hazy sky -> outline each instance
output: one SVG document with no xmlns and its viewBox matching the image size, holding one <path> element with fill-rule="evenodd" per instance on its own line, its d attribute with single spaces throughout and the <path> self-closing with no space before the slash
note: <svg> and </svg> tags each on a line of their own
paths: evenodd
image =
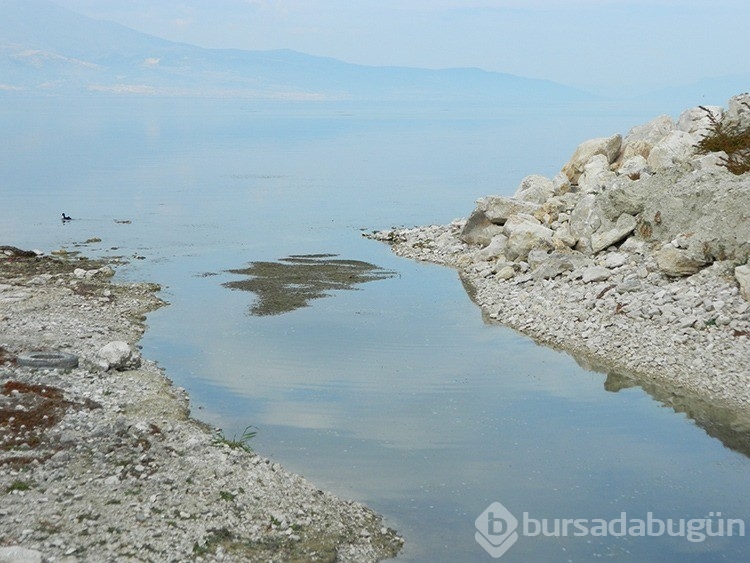
<svg viewBox="0 0 750 563">
<path fill-rule="evenodd" d="M 626 87 L 641 90 L 694 82 L 705 77 L 750 73 L 750 2 L 744 0 L 190 0 L 54 0 L 59 4 L 90 16 L 112 20 L 153 35 L 206 47 L 226 47 L 258 50 L 286 48 L 361 64 L 439 68 L 467 66 L 537 78 L 544 78 L 598 92 L 612 92 Z"/>
</svg>

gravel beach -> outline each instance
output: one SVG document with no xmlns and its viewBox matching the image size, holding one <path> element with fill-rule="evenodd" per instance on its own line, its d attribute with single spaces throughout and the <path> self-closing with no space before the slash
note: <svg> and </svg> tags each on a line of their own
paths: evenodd
<svg viewBox="0 0 750 563">
<path fill-rule="evenodd" d="M 373 511 L 358 503 L 340 499 L 254 453 L 242 439 L 227 439 L 221 433 L 190 417 L 187 392 L 174 386 L 155 364 L 139 355 L 136 344 L 145 329 L 145 313 L 163 305 L 153 284 L 120 284 L 109 281 L 113 271 L 104 264 L 73 257 L 42 256 L 4 246 L 0 257 L 0 561 L 156 561 L 377 561 L 395 556 L 403 542 Z"/>
</svg>

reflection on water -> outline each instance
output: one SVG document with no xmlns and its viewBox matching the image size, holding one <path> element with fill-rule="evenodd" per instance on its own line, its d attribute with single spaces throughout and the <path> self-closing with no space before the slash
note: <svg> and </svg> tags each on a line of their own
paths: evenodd
<svg viewBox="0 0 750 563">
<path fill-rule="evenodd" d="M 683 413 L 710 436 L 719 440 L 728 448 L 750 457 L 750 413 L 737 412 L 738 410 L 707 401 L 697 396 L 654 383 L 616 373 L 608 373 L 604 385 L 604 390 L 616 393 L 623 389 L 638 386 L 662 404 L 673 409 L 677 413 Z"/>
<path fill-rule="evenodd" d="M 258 261 L 252 263 L 247 268 L 227 270 L 229 273 L 248 276 L 249 279 L 224 282 L 224 287 L 257 293 L 257 301 L 250 309 L 250 314 L 260 316 L 286 313 L 309 306 L 309 301 L 329 296 L 333 290 L 352 290 L 358 284 L 392 277 L 394 273 L 363 261 L 339 259 L 335 254 L 310 254 L 306 255 L 293 255 L 275 262 Z"/>
<path fill-rule="evenodd" d="M 408 539 L 401 561 L 489 561 L 489 557 L 474 539 L 474 520 L 495 500 L 519 517 L 526 511 L 536 518 L 618 518 L 623 510 L 631 517 L 705 518 L 711 511 L 750 522 L 750 461 L 747 456 L 745 420 L 660 389 L 626 388 L 599 374 L 506 328 L 484 323 L 453 270 L 397 258 L 387 246 L 362 238 L 360 230 L 448 221 L 471 211 L 473 200 L 489 193 L 510 195 L 526 173 L 555 174 L 580 140 L 622 132 L 665 111 L 629 114 L 593 108 L 389 108 L 306 106 L 259 107 L 251 102 L 130 102 L 103 100 L 39 107 L 19 100 L 0 106 L 3 131 L 0 147 L 1 244 L 50 250 L 97 238 L 85 251 L 105 258 L 126 257 L 116 276 L 160 283 L 169 306 L 149 314 L 143 354 L 160 362 L 175 383 L 189 389 L 195 414 L 234 437 L 249 425 L 259 428 L 252 447 L 340 495 L 369 503 Z M 502 561 L 588 561 L 605 557 L 627 562 L 748 560 L 750 539 L 713 537 L 695 544 L 676 537 L 540 537 L 520 537 Z M 292 257 L 322 250 L 383 269 L 356 269 L 355 279 L 372 274 L 379 279 L 287 314 L 248 315 L 248 294 L 222 286 L 240 280 L 229 270 L 251 259 L 249 283 L 328 260 Z M 296 281 L 303 293 L 317 294 L 342 281 L 329 273 L 312 283 Z M 63 209 L 76 219 L 64 225 L 59 220 Z"/>
</svg>

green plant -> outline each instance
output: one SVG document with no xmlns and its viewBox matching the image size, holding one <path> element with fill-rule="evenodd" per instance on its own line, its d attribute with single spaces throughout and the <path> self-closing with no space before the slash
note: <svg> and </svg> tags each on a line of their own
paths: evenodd
<svg viewBox="0 0 750 563">
<path fill-rule="evenodd" d="M 218 434 L 214 442 L 218 445 L 225 445 L 233 449 L 241 449 L 248 452 L 252 452 L 253 451 L 248 442 L 257 435 L 257 429 L 253 430 L 254 426 L 248 425 L 240 436 L 241 437 L 233 436 L 231 440 L 224 436 L 222 432 Z"/>
<path fill-rule="evenodd" d="M 9 493 L 13 491 L 27 491 L 32 487 L 28 482 L 17 480 L 7 487 L 5 491 Z"/>
<path fill-rule="evenodd" d="M 698 106 L 706 112 L 710 125 L 709 131 L 698 143 L 699 150 L 704 153 L 717 152 L 723 151 L 728 156 L 720 162 L 731 172 L 737 175 L 750 171 L 750 127 L 742 128 L 738 125 L 719 120 L 709 109 L 703 106 Z M 743 105 L 750 109 L 750 104 L 744 101 Z"/>
</svg>

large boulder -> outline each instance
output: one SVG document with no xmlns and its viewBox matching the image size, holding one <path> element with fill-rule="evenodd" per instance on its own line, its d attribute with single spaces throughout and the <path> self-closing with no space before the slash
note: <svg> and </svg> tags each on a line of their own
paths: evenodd
<svg viewBox="0 0 750 563">
<path fill-rule="evenodd" d="M 675 130 L 670 133 L 655 145 L 649 154 L 647 161 L 650 168 L 655 171 L 658 171 L 688 162 L 692 158 L 696 151 L 697 142 L 695 137 L 685 131 Z"/>
<path fill-rule="evenodd" d="M 694 274 L 707 265 L 706 259 L 687 249 L 680 249 L 669 243 L 663 246 L 655 255 L 657 266 L 664 274 L 671 277 L 688 276 Z"/>
<path fill-rule="evenodd" d="M 672 169 L 634 183 L 633 189 L 638 191 L 644 198 L 643 210 L 640 215 L 645 229 L 638 228 L 639 236 L 650 241 L 670 242 L 683 233 L 692 233 L 692 245 L 710 260 L 732 260 L 743 264 L 750 258 L 750 193 L 750 174 L 734 175 L 722 167 L 714 167 L 701 171 L 686 172 L 679 169 Z"/>
<path fill-rule="evenodd" d="M 547 177 L 539 175 L 531 175 L 524 178 L 517 189 L 514 198 L 519 201 L 542 204 L 555 194 L 555 188 L 553 182 Z"/>
<path fill-rule="evenodd" d="M 497 225 L 504 225 L 508 218 L 519 213 L 523 213 L 533 215 L 540 206 L 536 203 L 525 201 L 520 201 L 516 199 L 503 196 L 487 196 L 477 200 L 477 209 L 481 211 L 489 221 Z"/>
<path fill-rule="evenodd" d="M 466 222 L 459 236 L 462 241 L 468 244 L 473 245 L 487 246 L 494 236 L 503 232 L 503 227 L 496 225 L 479 209 L 475 209 Z"/>
<path fill-rule="evenodd" d="M 608 159 L 605 155 L 599 154 L 592 157 L 587 164 L 584 165 L 583 172 L 579 178 L 578 184 L 580 193 L 598 193 L 602 191 L 616 179 L 616 174 L 609 169 L 610 164 Z"/>
<path fill-rule="evenodd" d="M 677 129 L 688 133 L 698 140 L 702 139 L 706 134 L 713 127 L 713 123 L 721 121 L 724 113 L 723 107 L 718 106 L 701 106 L 689 109 L 683 112 L 678 119 L 677 125 Z"/>
<path fill-rule="evenodd" d="M 597 205 L 595 195 L 590 194 L 581 198 L 573 210 L 571 214 L 569 223 L 570 227 L 570 234 L 574 237 L 579 240 L 590 237 L 602 224 L 601 211 Z"/>
<path fill-rule="evenodd" d="M 528 255 L 530 251 L 536 248 L 549 249 L 553 247 L 552 237 L 554 232 L 550 229 L 541 225 L 539 221 L 533 217 L 521 214 L 510 218 L 505 225 L 505 234 L 508 238 L 505 253 L 508 259 L 513 260 L 524 260 Z"/>
<path fill-rule="evenodd" d="M 610 137 L 591 139 L 580 144 L 576 149 L 570 160 L 563 166 L 562 170 L 573 184 L 577 184 L 586 164 L 595 156 L 600 154 L 605 155 L 609 163 L 614 162 L 618 155 L 621 147 L 622 141 L 621 135 L 617 134 Z"/>
<path fill-rule="evenodd" d="M 618 218 L 615 224 L 608 228 L 599 230 L 591 235 L 591 252 L 596 253 L 623 240 L 631 234 L 635 229 L 637 225 L 637 219 L 633 216 L 624 212 Z"/>
<path fill-rule="evenodd" d="M 745 93 L 732 97 L 729 101 L 724 121 L 728 126 L 737 127 L 744 129 L 750 128 L 750 93 Z"/>
<path fill-rule="evenodd" d="M 667 115 L 662 115 L 645 124 L 633 127 L 628 133 L 623 140 L 621 149 L 617 159 L 615 168 L 620 168 L 621 164 L 632 158 L 637 156 L 648 157 L 653 147 L 675 129 L 675 124 L 671 117 Z"/>
</svg>

